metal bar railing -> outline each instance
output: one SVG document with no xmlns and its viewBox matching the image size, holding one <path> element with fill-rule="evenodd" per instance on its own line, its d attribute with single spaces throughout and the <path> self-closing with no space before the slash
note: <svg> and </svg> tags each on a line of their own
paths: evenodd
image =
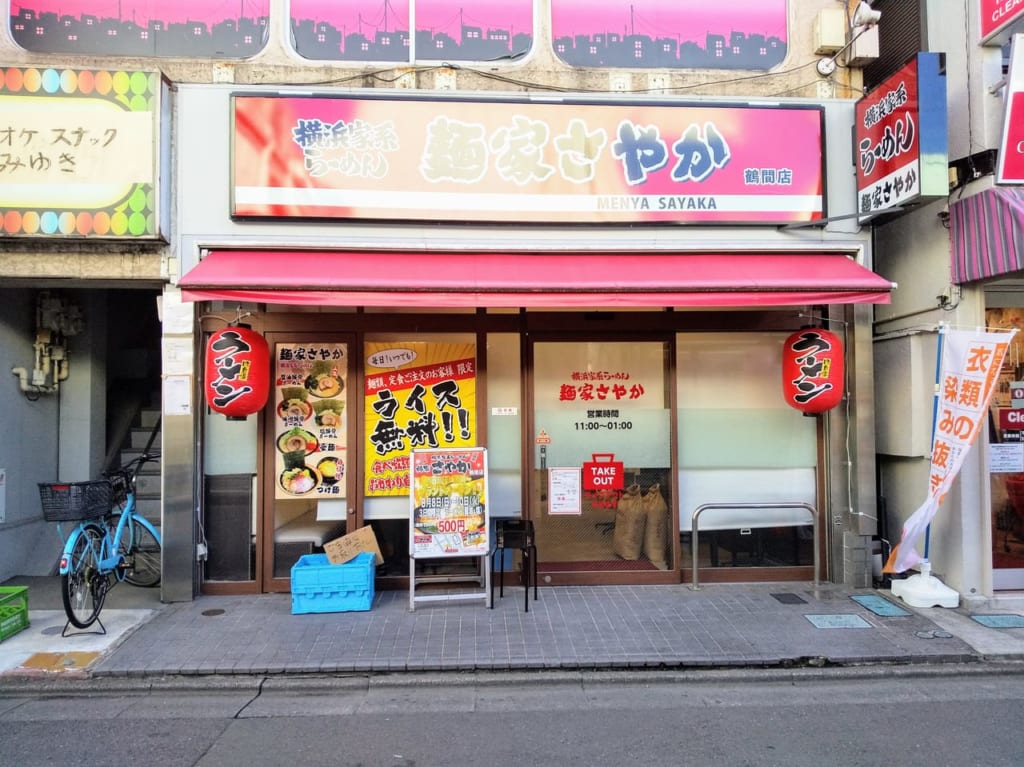
<svg viewBox="0 0 1024 767">
<path fill-rule="evenodd" d="M 692 581 L 690 586 L 691 590 L 699 590 L 698 559 L 698 529 L 699 518 L 702 512 L 709 509 L 788 509 L 803 508 L 810 513 L 813 532 L 814 587 L 818 586 L 820 581 L 818 533 L 818 511 L 813 505 L 802 502 L 770 502 L 766 503 L 744 502 L 735 502 L 731 503 L 708 503 L 700 505 L 692 514 L 691 531 Z"/>
</svg>

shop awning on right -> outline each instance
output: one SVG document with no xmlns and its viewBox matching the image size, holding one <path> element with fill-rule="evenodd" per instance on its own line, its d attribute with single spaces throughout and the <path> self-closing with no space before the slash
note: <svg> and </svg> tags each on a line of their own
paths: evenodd
<svg viewBox="0 0 1024 767">
<path fill-rule="evenodd" d="M 1024 270 L 1024 187 L 996 186 L 953 202 L 949 205 L 952 258 L 952 282 L 959 284 Z"/>
<path fill-rule="evenodd" d="M 889 303 L 894 284 L 841 253 L 697 253 L 537 253 L 457 251 L 233 250 L 211 250 L 178 282 L 184 300 L 216 300 L 261 303 L 318 305 L 453 307 L 562 307 L 573 306 L 702 307 L 783 306 L 820 304 Z"/>
</svg>

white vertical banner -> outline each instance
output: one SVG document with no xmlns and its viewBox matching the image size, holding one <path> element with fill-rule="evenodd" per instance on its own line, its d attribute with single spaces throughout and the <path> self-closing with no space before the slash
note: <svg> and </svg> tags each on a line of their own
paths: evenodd
<svg viewBox="0 0 1024 767">
<path fill-rule="evenodd" d="M 998 383 L 1000 371 L 1015 330 L 1003 332 L 963 331 L 940 328 L 941 357 L 937 380 L 936 407 L 931 450 L 928 498 L 903 524 L 901 542 L 894 548 L 884 569 L 888 573 L 903 572 L 921 562 L 922 558 L 915 549 L 915 543 L 923 535 L 956 477 L 972 445 L 984 427 L 989 403 Z"/>
</svg>

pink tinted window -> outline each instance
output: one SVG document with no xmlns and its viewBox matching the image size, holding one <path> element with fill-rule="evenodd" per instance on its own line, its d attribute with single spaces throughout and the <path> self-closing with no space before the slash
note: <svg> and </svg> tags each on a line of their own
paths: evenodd
<svg viewBox="0 0 1024 767">
<path fill-rule="evenodd" d="M 11 0 L 10 29 L 15 42 L 26 50 L 41 53 L 62 53 L 162 57 L 237 59 L 249 57 L 259 52 L 267 42 L 269 0 L 243 0 L 233 3 L 212 3 L 207 0 L 175 0 L 169 3 L 158 0 L 121 0 L 115 3 L 108 0 Z"/>
<path fill-rule="evenodd" d="M 551 0 L 553 45 L 556 56 L 569 65 L 581 67 L 735 69 L 767 70 L 781 63 L 787 52 L 787 0 L 605 0 Z"/>
<path fill-rule="evenodd" d="M 518 59 L 529 51 L 533 42 L 533 0 L 492 0 L 474 3 L 458 0 L 292 0 L 291 5 L 291 21 L 296 51 L 305 58 L 315 60 L 388 61 L 497 61 Z M 416 36 L 410 36 L 410 17 L 415 17 Z"/>
</svg>

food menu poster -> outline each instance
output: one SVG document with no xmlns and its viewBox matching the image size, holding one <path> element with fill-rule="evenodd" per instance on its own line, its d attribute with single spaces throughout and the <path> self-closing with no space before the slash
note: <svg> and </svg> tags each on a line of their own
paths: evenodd
<svg viewBox="0 0 1024 767">
<path fill-rule="evenodd" d="M 275 344 L 275 499 L 292 499 L 306 497 L 322 499 L 345 499 L 346 435 L 345 389 L 348 372 L 348 352 L 345 344 L 319 343 Z"/>
<path fill-rule="evenodd" d="M 364 476 L 366 496 L 404 496 L 410 492 L 409 454 L 415 449 L 471 447 L 477 443 L 476 408 L 476 344 L 469 342 L 368 342 L 366 346 L 364 404 L 366 466 Z"/>
<path fill-rule="evenodd" d="M 487 472 L 486 449 L 477 448 L 412 450 L 410 460 L 413 478 L 410 496 L 410 553 L 415 558 L 427 558 L 457 556 L 486 556 L 489 551 L 487 498 Z"/>
</svg>

